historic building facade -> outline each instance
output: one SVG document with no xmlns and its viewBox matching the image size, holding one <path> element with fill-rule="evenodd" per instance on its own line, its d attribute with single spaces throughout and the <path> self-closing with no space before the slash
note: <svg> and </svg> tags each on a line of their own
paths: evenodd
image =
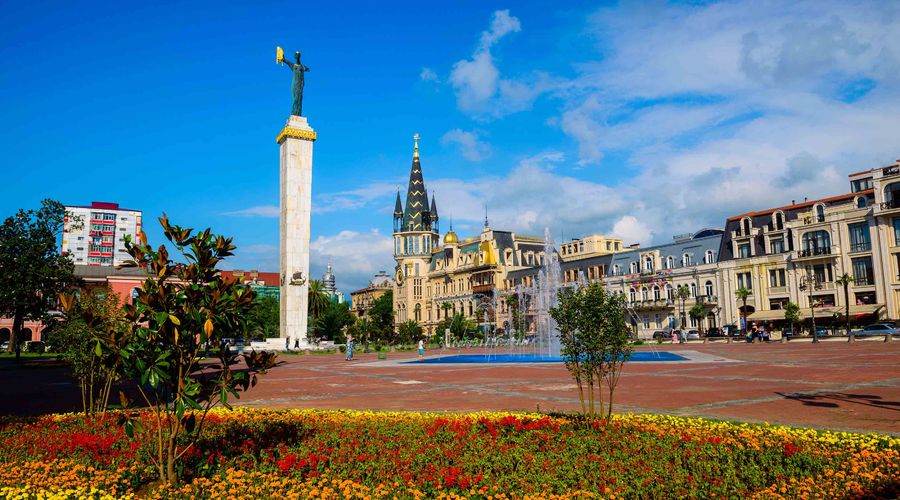
<svg viewBox="0 0 900 500">
<path fill-rule="evenodd" d="M 364 317 L 374 304 L 375 300 L 384 295 L 393 288 L 394 284 L 390 276 L 385 271 L 381 271 L 375 275 L 366 288 L 361 289 L 351 292 L 351 301 L 350 312 L 359 318 Z"/>
</svg>

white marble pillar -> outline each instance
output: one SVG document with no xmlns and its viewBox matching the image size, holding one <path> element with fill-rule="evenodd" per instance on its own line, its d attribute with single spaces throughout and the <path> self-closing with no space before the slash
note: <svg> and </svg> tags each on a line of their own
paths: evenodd
<svg viewBox="0 0 900 500">
<path fill-rule="evenodd" d="M 291 116 L 277 138 L 280 148 L 280 270 L 281 276 L 280 299 L 280 341 L 282 348 L 286 338 L 290 337 L 290 349 L 294 347 L 296 339 L 300 339 L 300 346 L 304 348 L 309 346 L 307 339 L 310 229 L 313 144 L 317 133 L 308 125 L 306 117 Z"/>
</svg>

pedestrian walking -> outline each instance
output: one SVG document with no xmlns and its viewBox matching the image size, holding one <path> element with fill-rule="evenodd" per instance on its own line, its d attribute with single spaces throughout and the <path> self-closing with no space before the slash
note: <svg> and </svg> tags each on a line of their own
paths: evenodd
<svg viewBox="0 0 900 500">
<path fill-rule="evenodd" d="M 677 331 L 673 329 L 671 332 L 671 343 L 674 344 L 677 342 Z"/>
<path fill-rule="evenodd" d="M 681 330 L 681 339 L 680 343 L 685 344 L 687 340 L 687 333 L 684 327 L 682 327 Z"/>
<path fill-rule="evenodd" d="M 347 335 L 346 348 L 346 361 L 353 361 L 353 352 L 354 344 L 352 335 Z"/>
<path fill-rule="evenodd" d="M 290 338 L 288 335 L 285 340 L 285 349 L 286 351 L 290 351 Z"/>
<path fill-rule="evenodd" d="M 424 344 L 424 340 L 420 338 L 418 342 L 418 357 L 420 360 L 424 359 L 424 353 L 425 349 Z"/>
</svg>

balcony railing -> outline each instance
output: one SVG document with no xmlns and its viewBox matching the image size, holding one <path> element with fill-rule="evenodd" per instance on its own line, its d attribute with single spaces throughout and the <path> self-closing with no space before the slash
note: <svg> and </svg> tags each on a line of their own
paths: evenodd
<svg viewBox="0 0 900 500">
<path fill-rule="evenodd" d="M 898 199 L 894 199 L 884 202 L 880 203 L 880 210 L 887 210 L 896 209 L 900 208 L 900 196 Z"/>
<path fill-rule="evenodd" d="M 826 220 L 825 216 L 821 215 L 817 215 L 813 216 L 810 216 L 804 217 L 803 222 L 805 224 L 813 224 L 822 223 Z"/>
<path fill-rule="evenodd" d="M 866 286 L 875 285 L 874 276 L 855 276 L 854 279 L 854 286 Z"/>
<path fill-rule="evenodd" d="M 871 242 L 863 242 L 861 243 L 854 243 L 850 245 L 850 252 L 865 252 L 871 250 Z"/>
<path fill-rule="evenodd" d="M 832 247 L 828 246 L 823 247 L 814 247 L 802 249 L 797 252 L 797 256 L 800 258 L 820 256 L 827 256 L 832 254 Z"/>
<path fill-rule="evenodd" d="M 701 295 L 696 298 L 698 303 L 703 304 L 716 304 L 718 300 L 717 296 L 713 295 Z"/>
</svg>

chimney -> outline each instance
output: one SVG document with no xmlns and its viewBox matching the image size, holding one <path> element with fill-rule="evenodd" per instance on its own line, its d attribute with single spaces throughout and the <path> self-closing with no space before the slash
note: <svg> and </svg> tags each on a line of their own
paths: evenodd
<svg viewBox="0 0 900 500">
<path fill-rule="evenodd" d="M 806 197 L 804 197 L 804 202 L 807 202 L 808 200 L 808 198 Z"/>
<path fill-rule="evenodd" d="M 794 200 L 792 200 L 791 205 L 795 205 L 796 203 L 796 201 Z"/>
</svg>

